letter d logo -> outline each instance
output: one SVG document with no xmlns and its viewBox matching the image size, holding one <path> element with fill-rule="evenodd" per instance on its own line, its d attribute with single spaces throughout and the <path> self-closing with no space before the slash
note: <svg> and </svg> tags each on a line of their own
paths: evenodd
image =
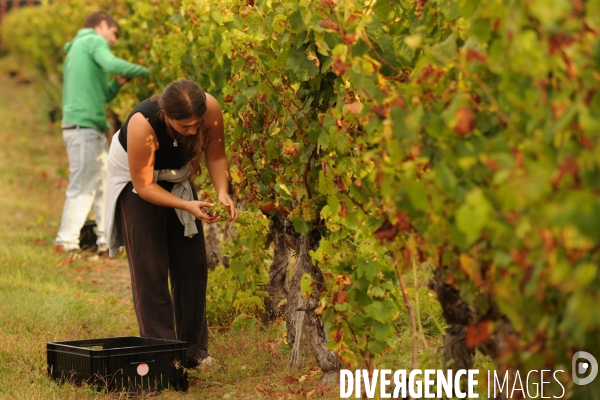
<svg viewBox="0 0 600 400">
<path fill-rule="evenodd" d="M 582 351 L 578 351 L 572 358 L 572 375 L 574 383 L 578 385 L 586 385 L 592 382 L 596 377 L 598 373 L 598 365 L 597 361 L 594 356 L 589 353 Z M 577 373 L 582 374 L 588 371 L 590 370 L 589 376 L 585 378 L 579 378 Z M 585 359 L 586 361 L 579 364 L 577 363 L 579 359 Z"/>
</svg>

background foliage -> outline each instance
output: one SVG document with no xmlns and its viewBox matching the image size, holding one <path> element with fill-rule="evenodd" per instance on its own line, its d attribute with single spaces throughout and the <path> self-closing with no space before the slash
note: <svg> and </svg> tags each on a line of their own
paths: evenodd
<svg viewBox="0 0 600 400">
<path fill-rule="evenodd" d="M 124 117 L 136 102 L 179 78 L 193 79 L 219 99 L 226 112 L 232 172 L 238 191 L 266 213 L 288 213 L 310 199 L 317 204 L 318 217 L 305 218 L 298 212 L 291 215 L 298 234 L 318 229 L 324 235 L 312 259 L 324 273 L 326 286 L 320 309 L 329 329 L 331 347 L 346 365 L 358 365 L 386 351 L 394 335 L 396 321 L 403 309 L 397 288 L 395 265 L 402 270 L 428 259 L 474 308 L 485 333 L 466 337 L 474 347 L 493 335 L 497 315 L 506 316 L 516 331 L 497 361 L 526 369 L 561 366 L 570 371 L 570 356 L 577 350 L 595 351 L 600 343 L 600 315 L 592 305 L 599 304 L 600 182 L 599 122 L 600 5 L 599 1 L 535 0 L 527 2 L 456 0 L 383 0 L 219 1 L 121 1 L 118 5 L 125 32 L 117 50 L 121 56 L 151 67 L 151 79 L 128 85 L 113 107 Z M 22 19 L 40 17 L 40 9 L 8 16 L 3 30 L 28 25 L 30 39 L 7 44 L 43 69 L 59 71 L 61 56 L 53 50 L 66 38 L 46 35 L 43 24 L 24 24 Z M 74 8 L 60 1 L 62 13 Z"/>
</svg>

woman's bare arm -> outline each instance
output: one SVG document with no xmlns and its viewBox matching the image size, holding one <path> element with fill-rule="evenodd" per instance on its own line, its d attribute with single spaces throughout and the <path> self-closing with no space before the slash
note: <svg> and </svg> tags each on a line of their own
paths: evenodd
<svg viewBox="0 0 600 400">
<path fill-rule="evenodd" d="M 228 222 L 233 222 L 238 218 L 238 213 L 234 203 L 229 194 L 229 182 L 230 176 L 228 160 L 225 152 L 224 131 L 223 117 L 221 108 L 217 100 L 211 95 L 206 92 L 207 104 L 207 111 L 204 122 L 204 128 L 208 136 L 208 145 L 205 151 L 205 156 L 207 167 L 220 202 L 224 205 L 229 208 L 231 217 Z"/>
<path fill-rule="evenodd" d="M 213 206 L 209 203 L 198 201 L 187 201 L 180 198 L 163 189 L 161 186 L 154 182 L 154 174 L 155 152 L 158 148 L 158 141 L 154 131 L 149 123 L 141 113 L 136 113 L 130 119 L 128 125 L 127 148 L 129 167 L 133 185 L 136 191 L 141 198 L 151 203 L 161 206 L 181 209 L 189 212 L 197 218 L 211 224 L 216 221 L 218 217 L 210 217 L 199 208 L 203 207 L 208 207 Z"/>
</svg>

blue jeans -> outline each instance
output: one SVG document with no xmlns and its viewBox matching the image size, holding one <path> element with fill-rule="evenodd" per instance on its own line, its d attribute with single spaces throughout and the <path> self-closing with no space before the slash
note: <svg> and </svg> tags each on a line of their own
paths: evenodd
<svg viewBox="0 0 600 400">
<path fill-rule="evenodd" d="M 90 128 L 63 129 L 63 136 L 68 157 L 70 174 L 59 232 L 55 240 L 55 245 L 63 245 L 65 250 L 74 250 L 79 248 L 79 238 L 81 230 L 93 204 L 97 228 L 97 246 L 106 246 L 104 227 L 104 196 L 106 173 L 108 144 L 104 133 Z"/>
</svg>

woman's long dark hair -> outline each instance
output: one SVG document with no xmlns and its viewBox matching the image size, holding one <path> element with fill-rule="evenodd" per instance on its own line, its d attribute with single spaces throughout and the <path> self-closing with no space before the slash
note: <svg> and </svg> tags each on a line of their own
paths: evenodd
<svg viewBox="0 0 600 400">
<path fill-rule="evenodd" d="M 179 80 L 170 83 L 160 95 L 156 95 L 151 98 L 151 102 L 157 102 L 160 108 L 160 116 L 163 121 L 165 116 L 174 120 L 181 120 L 195 117 L 201 118 L 203 123 L 207 108 L 206 95 L 196 82 L 189 80 Z M 185 158 L 192 165 L 192 174 L 189 180 L 192 180 L 201 173 L 200 158 L 208 143 L 208 138 L 206 137 L 202 124 L 198 133 L 192 136 L 186 136 L 182 142 L 183 146 L 183 153 Z"/>
</svg>

